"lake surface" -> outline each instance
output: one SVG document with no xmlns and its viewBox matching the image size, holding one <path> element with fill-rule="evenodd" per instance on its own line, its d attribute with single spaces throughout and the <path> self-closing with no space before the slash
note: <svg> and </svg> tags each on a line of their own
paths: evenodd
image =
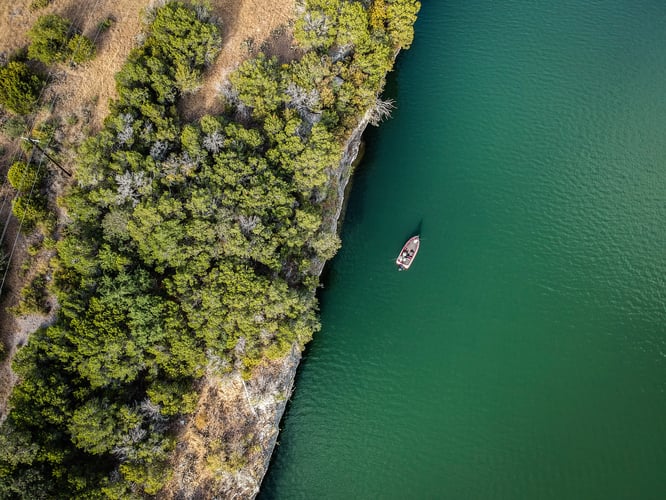
<svg viewBox="0 0 666 500">
<path fill-rule="evenodd" d="M 398 103 L 392 119 L 367 134 L 367 153 L 355 177 L 342 233 L 343 247 L 330 266 L 321 295 L 322 329 L 307 350 L 260 499 L 666 499 L 666 2 L 660 1 L 592 0 L 424 0 L 412 49 L 401 54 L 384 93 Z M 418 230 L 423 238 L 420 253 L 409 271 L 397 273 L 393 261 L 405 240 Z"/>
</svg>

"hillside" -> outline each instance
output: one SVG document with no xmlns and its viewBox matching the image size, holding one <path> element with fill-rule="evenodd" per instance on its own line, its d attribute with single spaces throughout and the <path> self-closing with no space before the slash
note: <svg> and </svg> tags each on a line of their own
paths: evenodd
<svg viewBox="0 0 666 500">
<path fill-rule="evenodd" d="M 307 0 L 291 23 L 295 7 L 266 11 L 267 5 L 248 1 L 222 13 L 225 2 L 213 3 L 214 10 L 178 1 L 151 6 L 134 45 L 114 76 L 116 90 L 103 123 L 91 73 L 104 50 L 76 52 L 98 36 L 77 34 L 57 15 L 39 19 L 40 31 L 31 30 L 30 62 L 9 62 L 6 71 L 34 71 L 36 58 L 49 66 L 50 74 L 58 74 L 39 101 L 51 104 L 28 116 L 31 139 L 24 156 L 15 155 L 7 178 L 17 193 L 11 209 L 21 219 L 28 247 L 16 277 L 25 283 L 15 313 L 49 312 L 48 325 L 34 332 L 14 357 L 14 368 L 21 381 L 12 392 L 11 409 L 0 434 L 0 494 L 52 496 L 66 491 L 74 496 L 125 498 L 146 495 L 166 497 L 254 496 L 265 472 L 302 349 L 319 328 L 316 293 L 322 268 L 341 245 L 336 230 L 346 184 L 364 127 L 387 116 L 392 104 L 378 98 L 397 53 L 411 44 L 418 2 L 407 0 L 364 2 Z M 232 23 L 267 14 L 246 33 Z M 118 24 L 117 18 L 107 14 L 97 25 L 104 34 Z M 43 174 L 43 154 L 63 172 Z M 42 43 L 51 36 L 64 40 L 57 48 Z M 78 104 L 87 108 L 86 116 L 75 115 Z M 44 144 L 64 167 L 37 145 Z M 77 104 L 70 96 L 76 91 L 82 100 Z M 3 103 L 14 106 L 4 90 Z M 16 117 L 6 120 L 16 129 Z"/>
</svg>

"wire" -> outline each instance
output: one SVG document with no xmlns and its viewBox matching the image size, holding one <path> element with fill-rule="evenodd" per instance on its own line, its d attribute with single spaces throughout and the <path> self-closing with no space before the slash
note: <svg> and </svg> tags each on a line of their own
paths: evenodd
<svg viewBox="0 0 666 500">
<path fill-rule="evenodd" d="M 10 269 L 12 260 L 25 218 L 25 210 L 18 225 L 15 239 L 5 265 L 6 265 L 0 285 L 0 297 L 2 297 L 5 282 Z M 42 156 L 39 162 L 37 172 L 29 193 L 27 201 L 29 206 L 44 160 L 44 156 Z M 48 86 L 54 78 L 54 72 L 50 70 L 47 76 L 37 98 L 36 102 L 39 102 Z M 13 212 L 10 209 L 0 237 L 0 250 L 4 242 L 7 228 Z M 70 39 L 70 35 L 75 29 L 74 23 L 71 23 L 67 33 L 67 41 L 62 44 L 61 49 L 64 49 L 65 45 Z M 54 95 L 49 105 L 49 113 L 52 114 L 58 95 Z M 18 146 L 14 152 L 12 162 L 13 165 L 20 156 L 20 146 Z M 97 9 L 100 0 L 96 0 L 88 19 L 91 19 Z M 103 27 L 99 24 L 93 42 L 95 43 Z M 34 144 L 27 164 L 29 165 L 34 155 Z M 12 199 L 12 205 L 16 202 L 20 193 L 18 191 Z M 33 129 L 36 119 L 36 115 L 32 120 L 29 130 Z M 21 181 L 22 183 L 28 170 L 26 167 L 23 172 Z M 3 201 L 2 207 L 0 210 L 4 210 L 8 196 Z M 77 45 L 77 51 L 84 38 L 80 38 Z M 46 147 L 47 149 L 54 137 L 50 137 Z M 71 64 L 72 60 L 71 55 L 68 64 Z"/>
<path fill-rule="evenodd" d="M 2 291 L 10 268 L 10 264 L 15 251 L 16 246 L 20 236 L 20 229 L 23 224 L 25 219 L 26 211 L 24 211 L 21 218 L 19 226 L 19 230 L 17 230 L 15 239 L 10 254 L 9 254 L 5 270 L 3 274 L 2 281 L 0 284 L 0 296 L 2 295 Z M 43 157 L 38 164 L 37 174 L 34 179 L 28 197 L 28 205 L 32 195 L 35 187 L 39 179 L 39 175 L 43 162 Z"/>
</svg>

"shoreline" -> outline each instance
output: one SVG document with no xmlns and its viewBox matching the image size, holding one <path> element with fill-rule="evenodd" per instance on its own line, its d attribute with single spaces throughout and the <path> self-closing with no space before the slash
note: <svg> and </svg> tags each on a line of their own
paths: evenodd
<svg viewBox="0 0 666 500">
<path fill-rule="evenodd" d="M 200 497 L 209 495 L 231 498 L 256 498 L 271 462 L 288 402 L 295 389 L 298 368 L 311 333 L 319 329 L 319 321 L 312 320 L 310 335 L 301 335 L 299 323 L 284 330 L 293 332 L 277 351 L 265 351 L 246 371 L 241 361 L 230 363 L 228 359 L 207 352 L 207 363 L 197 373 L 198 380 L 187 400 L 187 411 L 183 411 L 182 418 L 173 420 L 168 430 L 169 448 L 157 465 L 135 462 L 125 477 L 133 490 L 143 487 L 146 494 L 157 494 L 164 498 Z M 320 217 L 316 231 L 324 237 L 320 242 L 331 245 L 328 249 L 315 247 L 308 271 L 301 271 L 308 279 L 308 286 L 303 295 L 309 299 L 307 311 L 298 313 L 307 319 L 317 314 L 316 295 L 327 265 L 340 243 L 333 236 L 340 233 L 352 184 L 351 179 L 363 154 L 363 136 L 369 123 L 377 125 L 378 115 L 386 113 L 378 110 L 382 103 L 379 97 L 385 85 L 387 75 L 393 69 L 399 50 L 386 48 L 383 67 L 374 76 L 373 84 L 362 103 L 346 116 L 343 132 L 321 144 L 321 152 L 336 151 L 320 163 L 321 174 L 317 184 L 324 199 L 316 200 Z M 161 475 L 154 478 L 135 475 L 144 469 Z M 155 431 L 160 437 L 167 432 Z M 319 143 L 312 150 L 319 149 Z"/>
<path fill-rule="evenodd" d="M 201 494 L 216 495 L 226 498 L 255 498 L 266 475 L 280 434 L 280 426 L 290 398 L 295 390 L 295 381 L 305 347 L 296 342 L 291 345 L 288 355 L 274 360 L 266 358 L 249 380 L 245 380 L 237 369 L 222 375 L 213 371 L 206 374 L 196 390 L 200 394 L 197 411 L 181 423 L 177 431 L 177 450 L 172 459 L 173 476 L 160 494 L 163 499 L 191 498 Z M 331 192 L 334 197 L 322 224 L 327 232 L 337 232 L 341 226 L 352 176 L 360 156 L 362 137 L 370 121 L 371 113 L 369 109 L 359 120 L 358 124 L 342 147 L 343 154 L 336 168 L 331 170 Z M 318 264 L 313 274 L 320 278 L 329 260 Z M 221 451 L 210 453 L 212 448 L 219 448 L 220 441 L 225 441 Z M 211 466 L 216 457 L 224 457 L 219 465 Z M 235 452 L 229 450 L 237 450 L 233 465 L 228 463 Z"/>
<path fill-rule="evenodd" d="M 332 218 L 329 224 L 329 232 L 334 231 L 339 234 L 345 211 L 354 170 L 362 157 L 363 150 L 362 145 L 362 137 L 369 123 L 369 110 L 351 134 L 344 147 L 344 152 L 336 173 L 333 177 L 337 184 L 337 193 L 335 217 Z M 283 374 L 283 381 L 287 387 L 287 396 L 284 400 L 275 410 L 274 426 L 272 430 L 272 436 L 265 451 L 263 472 L 258 482 L 258 488 L 251 498 L 255 498 L 268 470 L 280 431 L 280 425 L 290 398 L 295 389 L 295 381 L 302 356 L 302 351 L 297 344 L 293 344 L 288 360 L 295 354 L 294 364 Z M 320 265 L 317 275 L 321 277 L 328 261 Z"/>
</svg>

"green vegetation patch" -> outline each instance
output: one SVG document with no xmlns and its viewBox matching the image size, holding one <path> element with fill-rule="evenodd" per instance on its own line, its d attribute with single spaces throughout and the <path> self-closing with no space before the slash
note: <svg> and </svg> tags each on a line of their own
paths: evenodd
<svg viewBox="0 0 666 500">
<path fill-rule="evenodd" d="M 5 66 L 0 67 L 0 104 L 13 112 L 20 114 L 27 114 L 31 112 L 38 100 L 40 91 L 43 85 L 43 80 L 37 75 L 32 72 L 26 64 L 20 61 L 11 61 Z"/>
<path fill-rule="evenodd" d="M 45 176 L 45 171 L 41 166 L 34 163 L 27 163 L 24 161 L 17 161 L 9 168 L 7 175 L 8 180 L 14 189 L 21 192 L 29 192 L 35 189 L 36 186 L 39 189 L 41 183 Z"/>
<path fill-rule="evenodd" d="M 324 206 L 338 196 L 332 173 L 341 160 L 342 144 L 367 110 L 373 107 L 397 49 L 412 37 L 393 33 L 389 14 L 374 20 L 362 2 L 307 1 L 307 12 L 324 23 L 304 23 L 298 27 L 298 42 L 309 51 L 302 59 L 285 65 L 262 55 L 243 63 L 224 90 L 225 113 L 185 124 L 177 110 L 182 95 L 198 87 L 203 70 L 218 52 L 222 40 L 217 26 L 201 20 L 194 8 L 174 1 L 157 10 L 144 45 L 134 50 L 117 76 L 118 96 L 101 132 L 84 143 L 80 149 L 76 183 L 64 201 L 72 221 L 59 244 L 53 285 L 61 310 L 55 325 L 36 333 L 16 357 L 15 368 L 23 381 L 12 394 L 13 410 L 0 436 L 0 495 L 132 498 L 135 494 L 156 494 L 170 477 L 169 458 L 174 448 L 173 422 L 195 409 L 194 382 L 211 366 L 236 366 L 247 376 L 264 358 L 285 355 L 294 343 L 304 345 L 318 328 L 315 293 L 320 266 L 340 247 L 338 237 L 323 226 Z M 392 4 L 416 12 L 419 3 L 406 0 L 385 1 L 387 13 Z M 234 471 L 245 462 L 240 451 L 225 467 Z"/>
<path fill-rule="evenodd" d="M 91 40 L 77 32 L 75 28 L 69 20 L 56 14 L 49 14 L 39 17 L 28 33 L 31 42 L 28 48 L 28 57 L 49 64 L 56 62 L 72 61 L 78 63 L 84 62 L 94 57 L 95 47 Z"/>
<path fill-rule="evenodd" d="M 33 12 L 44 8 L 48 6 L 52 1 L 53 0 L 33 0 L 30 5 L 30 11 Z"/>
</svg>

